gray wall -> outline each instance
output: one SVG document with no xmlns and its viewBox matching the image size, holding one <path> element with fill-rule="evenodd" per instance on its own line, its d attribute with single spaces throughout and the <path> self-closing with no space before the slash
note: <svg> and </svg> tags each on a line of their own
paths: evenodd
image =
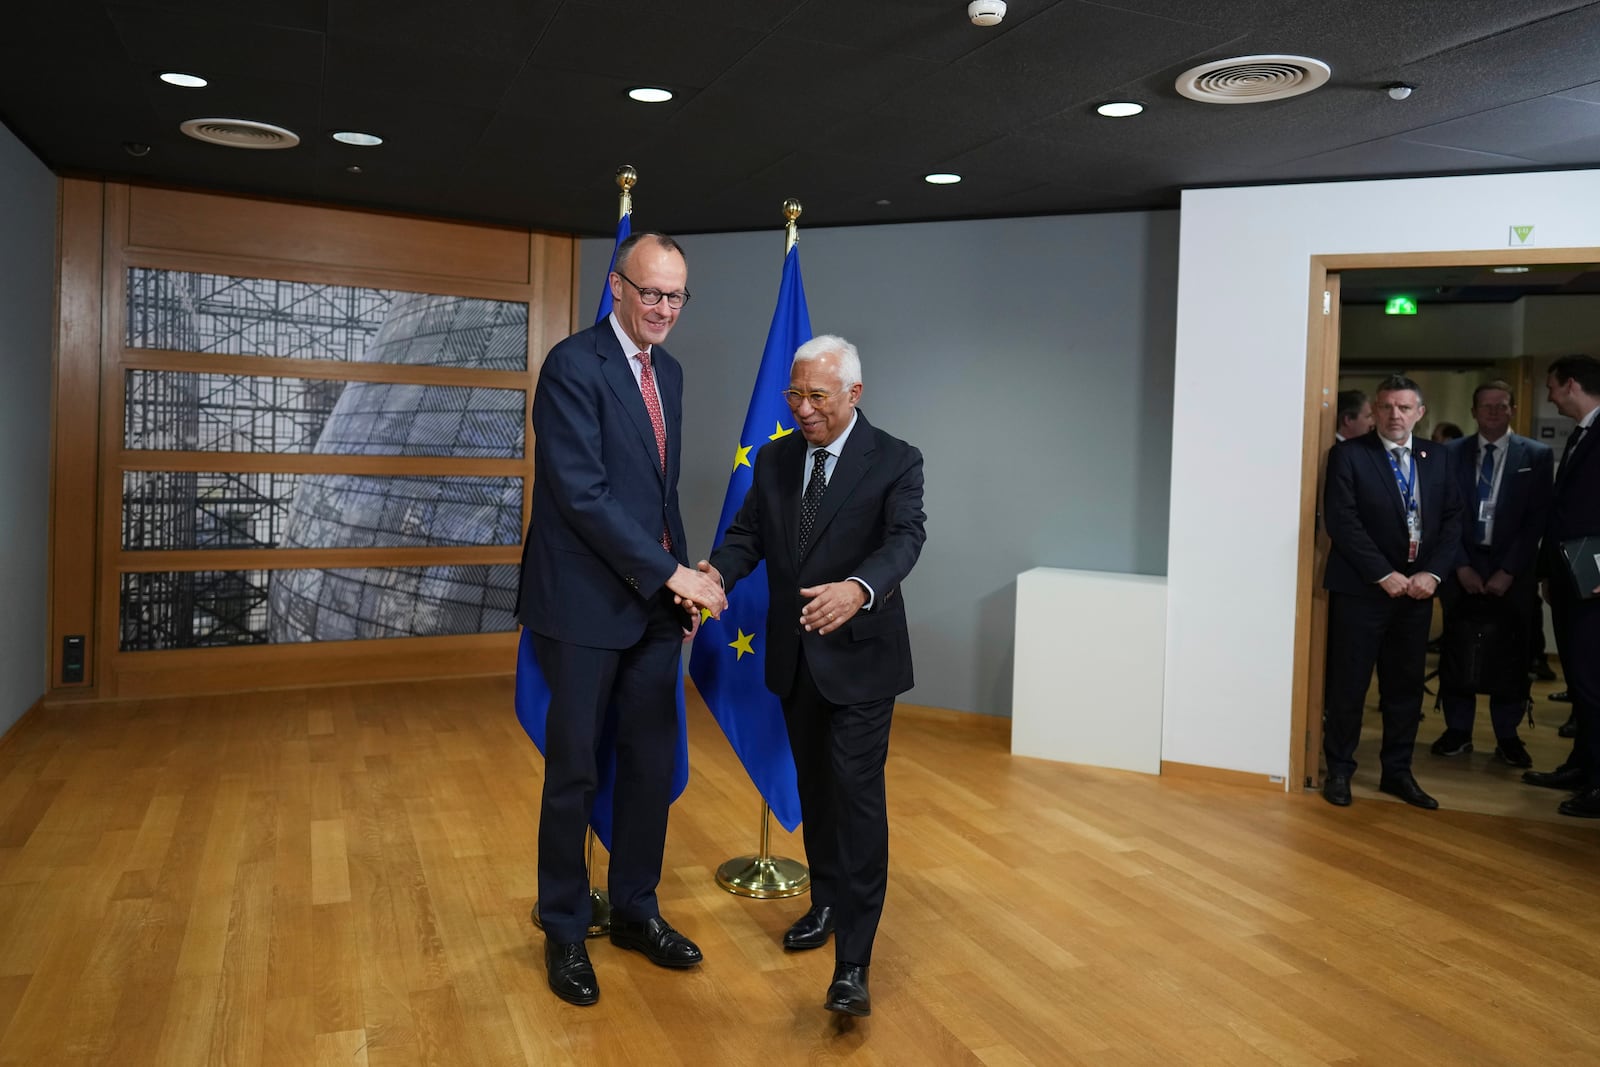
<svg viewBox="0 0 1600 1067">
<path fill-rule="evenodd" d="M 4 590 L 4 608 L 0 612 L 0 733 L 9 728 L 43 693 L 46 685 L 48 472 L 56 202 L 56 179 L 4 126 L 0 124 L 0 279 L 0 425 L 0 590 Z"/>
<path fill-rule="evenodd" d="M 878 426 L 921 447 L 926 459 L 927 546 L 906 587 L 918 686 L 904 699 L 914 703 L 1009 716 L 1016 574 L 1038 565 L 1160 575 L 1166 568 L 1178 243 L 1178 215 L 1165 212 L 801 230 L 802 271 L 814 331 L 844 335 L 861 350 L 865 387 L 860 407 Z M 705 555 L 714 537 L 730 464 L 775 302 L 783 250 L 781 225 L 769 233 L 685 237 L 692 297 L 667 346 L 686 367 L 683 509 L 692 555 Z M 580 312 L 587 319 L 597 304 L 611 241 L 583 241 Z M 649 225 L 644 206 L 635 225 Z"/>
</svg>

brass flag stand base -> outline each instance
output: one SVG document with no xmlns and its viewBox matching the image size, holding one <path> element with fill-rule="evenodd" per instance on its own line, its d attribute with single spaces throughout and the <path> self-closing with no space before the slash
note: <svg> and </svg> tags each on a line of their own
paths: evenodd
<svg viewBox="0 0 1600 1067">
<path fill-rule="evenodd" d="M 586 937 L 591 938 L 604 936 L 609 933 L 611 922 L 611 907 L 607 892 L 599 887 L 590 885 L 591 920 L 586 932 Z M 591 828 L 587 833 L 586 856 L 586 867 L 593 881 L 595 836 Z M 536 902 L 532 912 L 532 923 L 542 931 L 543 927 Z"/>
<path fill-rule="evenodd" d="M 805 864 L 784 857 L 775 857 L 770 854 L 770 806 L 763 803 L 759 855 L 737 857 L 727 861 L 716 870 L 716 881 L 720 887 L 735 895 L 760 899 L 780 899 L 800 895 L 808 890 L 810 883 L 809 871 Z"/>
</svg>

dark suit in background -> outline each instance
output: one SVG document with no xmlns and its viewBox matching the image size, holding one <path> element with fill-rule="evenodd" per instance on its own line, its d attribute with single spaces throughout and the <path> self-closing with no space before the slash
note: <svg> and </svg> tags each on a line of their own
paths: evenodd
<svg viewBox="0 0 1600 1067">
<path fill-rule="evenodd" d="M 1485 612 L 1501 623 L 1512 647 L 1504 651 L 1514 669 L 1516 685 L 1490 694 L 1490 710 L 1496 739 L 1514 738 L 1529 697 L 1529 624 L 1536 608 L 1538 547 L 1548 519 L 1553 485 L 1553 452 L 1548 446 L 1508 431 L 1493 445 L 1503 454 L 1498 490 L 1489 497 L 1494 510 L 1492 526 L 1478 523 L 1479 484 L 1485 455 L 1479 434 L 1446 444 L 1464 509 L 1461 524 L 1461 553 L 1457 566 L 1471 568 L 1485 583 L 1501 570 L 1512 577 L 1512 585 L 1503 595 L 1469 594 L 1458 582 L 1447 583 L 1441 591 L 1448 632 L 1458 612 Z M 1442 673 L 1440 680 L 1446 728 L 1465 732 L 1470 739 L 1475 715 L 1476 696 L 1457 679 Z M 1485 488 L 1493 489 L 1492 477 Z"/>
<path fill-rule="evenodd" d="M 1573 701 L 1577 732 L 1566 766 L 1583 769 L 1584 777 L 1577 785 L 1590 790 L 1600 786 L 1600 598 L 1582 599 L 1560 550 L 1561 542 L 1580 537 L 1600 535 L 1600 439 L 1600 420 L 1595 421 L 1562 459 L 1556 478 L 1544 548 L 1554 629 L 1558 635 L 1568 689 Z"/>
<path fill-rule="evenodd" d="M 872 426 L 858 411 L 821 501 L 805 555 L 798 548 L 799 517 L 806 480 L 807 441 L 796 432 L 763 447 L 757 455 L 752 488 L 710 561 L 730 588 L 765 559 L 770 601 L 767 623 L 766 683 L 782 702 L 796 765 L 813 905 L 835 909 L 837 960 L 868 966 L 888 879 L 888 836 L 884 775 L 894 698 L 914 684 L 902 584 L 918 558 L 924 539 L 922 456 L 916 448 Z M 874 592 L 874 604 L 831 633 L 807 632 L 799 624 L 804 601 L 798 590 L 856 577 Z"/>
<path fill-rule="evenodd" d="M 1409 775 L 1415 737 L 1422 708 L 1425 655 L 1432 614 L 1432 600 L 1388 596 L 1378 583 L 1391 572 L 1407 577 L 1428 572 L 1447 582 L 1456 564 L 1460 538 L 1460 498 L 1444 447 L 1413 436 L 1411 441 L 1422 533 L 1417 560 L 1410 561 L 1405 506 L 1382 438 L 1375 432 L 1335 445 L 1328 457 L 1323 516 L 1332 545 L 1323 585 L 1330 592 L 1325 690 L 1324 752 L 1329 775 L 1349 777 L 1355 770 L 1364 699 L 1376 664 L 1384 729 L 1380 759 L 1384 776 Z"/>
</svg>

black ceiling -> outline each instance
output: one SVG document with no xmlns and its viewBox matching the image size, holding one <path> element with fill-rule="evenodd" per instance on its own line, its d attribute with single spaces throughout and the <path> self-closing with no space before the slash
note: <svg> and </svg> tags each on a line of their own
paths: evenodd
<svg viewBox="0 0 1600 1067">
<path fill-rule="evenodd" d="M 639 168 L 638 223 L 677 232 L 775 228 L 785 196 L 803 200 L 807 226 L 1176 206 L 1183 186 L 1534 169 L 1600 164 L 1600 2 L 1593 0 L 1014 0 L 1002 25 L 984 30 L 967 22 L 965 0 L 253 0 L 39 0 L 9 5 L 0 42 L 0 118 L 58 173 L 213 188 L 603 235 L 615 221 L 614 169 L 625 161 Z M 1200 62 L 1264 52 L 1312 56 L 1332 66 L 1330 83 L 1304 96 L 1260 105 L 1203 105 L 1177 95 L 1174 76 Z M 192 117 L 242 117 L 289 127 L 304 139 L 296 149 L 259 152 L 206 145 L 181 135 L 177 124 Z M 1096 103 L 1130 97 L 1147 103 L 1143 116 L 1113 121 L 1094 114 Z M 634 85 L 664 85 L 678 94 L 669 104 L 639 105 L 623 96 Z M 172 69 L 205 74 L 211 86 L 187 91 L 157 82 L 155 72 Z M 386 144 L 362 150 L 328 140 L 338 128 L 379 132 Z M 960 185 L 933 188 L 921 176 L 939 169 L 963 174 Z M 1393 101 L 1382 89 L 1395 81 L 1417 86 L 1409 100 Z"/>
</svg>

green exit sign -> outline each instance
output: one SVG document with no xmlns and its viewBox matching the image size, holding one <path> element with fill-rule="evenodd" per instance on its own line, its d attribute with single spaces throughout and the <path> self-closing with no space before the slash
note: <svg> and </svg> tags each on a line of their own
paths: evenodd
<svg viewBox="0 0 1600 1067">
<path fill-rule="evenodd" d="M 1395 296 L 1388 300 L 1384 310 L 1387 315 L 1415 315 L 1419 312 L 1415 300 L 1407 296 Z"/>
</svg>

